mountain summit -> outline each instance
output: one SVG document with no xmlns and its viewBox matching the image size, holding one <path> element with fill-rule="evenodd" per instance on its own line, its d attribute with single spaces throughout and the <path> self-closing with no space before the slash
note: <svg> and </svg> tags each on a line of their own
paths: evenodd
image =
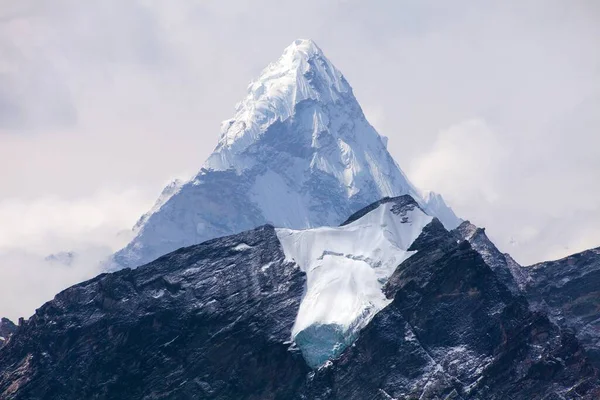
<svg viewBox="0 0 600 400">
<path fill-rule="evenodd" d="M 386 149 L 386 139 L 378 134 L 367 120 L 346 79 L 312 40 L 297 40 L 287 47 L 277 62 L 271 64 L 249 85 L 247 97 L 237 106 L 234 118 L 223 122 L 217 147 L 194 178 L 170 191 L 170 198 L 162 197 L 155 207 L 136 225 L 136 238 L 113 257 L 117 266 L 137 266 L 175 249 L 218 237 L 235 233 L 268 223 L 278 227 L 296 229 L 339 225 L 350 214 L 383 197 L 410 194 L 422 208 L 440 219 L 448 229 L 454 228 L 460 221 L 438 196 L 427 196 L 436 201 L 431 205 L 408 180 Z"/>
<path fill-rule="evenodd" d="M 297 40 L 287 48 L 277 62 L 271 64 L 261 73 L 260 77 L 249 85 L 247 97 L 237 105 L 235 117 L 223 122 L 221 136 L 217 148 L 204 167 L 220 170 L 232 168 L 239 169 L 245 167 L 240 156 L 247 148 L 261 138 L 275 122 L 288 120 L 296 114 L 296 106 L 303 102 L 311 101 L 324 105 L 338 102 L 352 93 L 352 89 L 342 75 L 324 55 L 319 47 L 312 40 Z M 297 133 L 306 136 L 310 132 L 314 138 L 321 132 L 320 125 L 327 122 L 313 120 L 312 130 Z M 313 118 L 321 117 L 321 113 Z"/>
</svg>

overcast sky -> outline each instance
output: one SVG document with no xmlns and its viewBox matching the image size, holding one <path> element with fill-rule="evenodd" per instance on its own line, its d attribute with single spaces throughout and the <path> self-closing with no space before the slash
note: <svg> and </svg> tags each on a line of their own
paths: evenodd
<svg viewBox="0 0 600 400">
<path fill-rule="evenodd" d="M 171 0 L 0 0 L 0 316 L 27 316 L 58 291 L 98 272 L 93 260 L 110 253 L 128 241 L 128 230 L 151 205 L 164 185 L 173 178 L 193 176 L 216 145 L 221 120 L 231 117 L 249 82 L 295 38 L 313 38 L 349 81 L 370 122 L 389 139 L 389 150 L 417 187 L 439 191 L 460 216 L 484 227 L 502 251 L 510 252 L 520 263 L 529 264 L 600 245 L 600 2 L 594 0 L 460 1 L 325 1 L 237 0 L 233 1 Z M 42 261 L 46 255 L 63 251 L 78 252 L 71 266 Z"/>
</svg>

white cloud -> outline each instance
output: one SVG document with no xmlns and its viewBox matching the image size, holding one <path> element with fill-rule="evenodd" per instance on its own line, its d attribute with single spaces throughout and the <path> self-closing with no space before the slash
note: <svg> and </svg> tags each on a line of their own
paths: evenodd
<svg viewBox="0 0 600 400">
<path fill-rule="evenodd" d="M 101 272 L 99 261 L 111 253 L 101 248 L 89 248 L 75 256 L 77 257 L 71 265 L 63 265 L 59 263 L 53 263 L 46 261 L 44 257 L 21 250 L 0 251 L 0 266 L 2 278 L 0 282 L 0 308 L 2 315 L 15 321 L 20 317 L 28 317 L 45 302 L 50 300 L 59 292 L 69 286 L 91 278 Z"/>
<path fill-rule="evenodd" d="M 100 265 L 110 254 L 123 246 L 131 237 L 130 229 L 138 217 L 150 207 L 149 196 L 133 189 L 121 193 L 101 192 L 91 197 L 67 200 L 52 196 L 30 200 L 23 200 L 15 198 L 0 200 L 0 311 L 2 315 L 14 319 L 23 316 L 28 316 L 43 303 L 53 298 L 56 293 L 71 285 L 93 277 L 101 271 Z M 73 256 L 67 264 L 48 261 L 47 257 L 53 254 L 60 255 L 65 252 L 72 252 Z"/>
<path fill-rule="evenodd" d="M 138 191 L 130 190 L 120 193 L 102 192 L 90 197 L 67 200 L 52 196 L 27 200 L 12 198 L 0 200 L 0 250 L 21 249 L 40 254 L 47 254 L 58 251 L 69 251 L 88 246 L 103 246 L 116 250 L 128 239 L 117 233 L 132 226 L 140 215 L 151 206 L 148 194 L 144 195 Z"/>
<path fill-rule="evenodd" d="M 493 203 L 498 200 L 499 194 L 496 179 L 497 174 L 501 173 L 500 167 L 507 160 L 507 150 L 497 136 L 482 119 L 472 119 L 446 129 L 439 134 L 433 145 L 431 150 L 413 161 L 409 169 L 409 175 L 416 185 L 427 190 L 434 189 L 450 201 L 461 215 L 471 215 L 473 205 L 479 203 Z"/>
<path fill-rule="evenodd" d="M 599 162 L 588 172 L 577 164 L 565 163 L 559 158 L 570 150 L 569 138 L 562 130 L 556 142 L 549 131 L 545 141 L 537 143 L 536 151 L 523 153 L 520 143 L 507 139 L 510 135 L 492 128 L 483 119 L 472 119 L 441 131 L 429 150 L 423 153 L 410 164 L 409 175 L 417 185 L 423 188 L 434 188 L 450 202 L 457 213 L 479 226 L 486 227 L 488 233 L 501 250 L 508 252 L 520 262 L 526 264 L 563 257 L 576 252 L 600 245 L 600 207 L 597 199 L 598 191 L 589 181 L 589 174 L 598 174 Z M 578 143 L 573 155 L 583 162 L 589 149 L 581 149 Z"/>
</svg>

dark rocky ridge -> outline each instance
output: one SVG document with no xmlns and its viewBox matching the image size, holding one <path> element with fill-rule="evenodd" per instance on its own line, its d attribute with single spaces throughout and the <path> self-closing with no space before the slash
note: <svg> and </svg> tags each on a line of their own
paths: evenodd
<svg viewBox="0 0 600 400">
<path fill-rule="evenodd" d="M 600 247 L 569 256 L 559 260 L 540 263 L 523 269 L 529 273 L 530 279 L 525 289 L 529 300 L 535 308 L 547 313 L 558 325 L 574 331 L 577 337 L 587 349 L 595 364 L 600 367 Z"/>
<path fill-rule="evenodd" d="M 499 278 L 513 293 L 520 293 L 524 288 L 528 279 L 528 274 L 509 254 L 500 252 L 500 251 L 489 238 L 485 232 L 485 228 L 480 228 L 467 221 L 465 221 L 452 231 L 456 238 L 460 240 L 467 240 L 475 250 L 481 254 L 485 261 L 497 274 Z"/>
<path fill-rule="evenodd" d="M 290 331 L 303 291 L 304 277 L 293 264 L 286 263 L 273 227 L 266 226 L 237 235 L 178 250 L 136 270 L 127 269 L 98 277 L 65 290 L 43 306 L 16 333 L 0 354 L 0 399 L 48 399 L 237 398 L 288 398 L 295 393 L 309 370 L 299 353 L 289 350 Z M 275 264 L 265 273 L 262 268 L 270 263 Z"/>
<path fill-rule="evenodd" d="M 352 214 L 346 221 L 341 224 L 341 226 L 347 225 L 361 218 L 370 212 L 374 210 L 383 204 L 390 203 L 394 203 L 395 210 L 391 211 L 397 214 L 404 213 L 412 210 L 416 207 L 422 210 L 422 209 L 414 199 L 409 195 L 403 195 L 395 197 L 385 197 L 380 200 L 373 203 L 367 206 Z"/>
<path fill-rule="evenodd" d="M 4 346 L 15 331 L 16 331 L 17 327 L 12 321 L 7 318 L 2 317 L 1 319 L 0 317 L 0 347 Z"/>
<path fill-rule="evenodd" d="M 542 314 L 531 312 L 524 297 L 513 293 L 479 253 L 466 241 L 457 243 L 451 234 L 445 233 L 441 224 L 435 220 L 412 246 L 418 252 L 399 267 L 388 283 L 387 292 L 394 295 L 392 306 L 396 305 L 413 328 L 419 341 L 443 368 L 460 382 L 459 394 L 466 398 L 502 399 L 507 398 L 543 398 L 561 393 L 566 397 L 587 396 L 594 399 L 598 392 L 589 392 L 587 385 L 598 386 L 598 372 L 589 364 L 577 342 L 571 335 L 564 334 Z"/>
<path fill-rule="evenodd" d="M 81 399 L 391 399 L 599 399 L 598 371 L 588 360 L 576 337 L 561 330 L 541 312 L 531 312 L 526 298 L 508 289 L 496 272 L 467 241 L 459 241 L 435 219 L 411 246 L 417 252 L 399 266 L 384 288 L 392 303 L 375 316 L 356 341 L 336 359 L 317 370 L 311 370 L 289 340 L 291 330 L 304 289 L 304 276 L 294 264 L 286 262 L 274 229 L 269 226 L 180 249 L 140 268 L 103 275 L 63 291 L 21 326 L 0 353 L 0 399 Z"/>
<path fill-rule="evenodd" d="M 509 254 L 501 253 L 487 236 L 485 230 L 465 221 L 452 232 L 458 240 L 468 240 L 506 285 L 515 293 L 525 295 L 534 309 L 547 314 L 551 320 L 565 330 L 572 331 L 586 349 L 594 364 L 600 368 L 600 248 L 592 249 L 557 260 L 544 262 L 524 267 L 518 264 Z"/>
</svg>

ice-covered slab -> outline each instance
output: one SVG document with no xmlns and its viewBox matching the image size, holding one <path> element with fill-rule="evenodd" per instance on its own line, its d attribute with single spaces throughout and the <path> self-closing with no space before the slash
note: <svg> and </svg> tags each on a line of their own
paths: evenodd
<svg viewBox="0 0 600 400">
<path fill-rule="evenodd" d="M 306 290 L 292 330 L 292 338 L 296 341 L 308 363 L 314 367 L 337 355 L 354 340 L 358 331 L 368 323 L 374 315 L 390 302 L 382 292 L 382 286 L 400 263 L 413 254 L 407 250 L 433 218 L 421 210 L 414 200 L 407 195 L 384 202 L 357 220 L 340 227 L 325 227 L 303 230 L 278 229 L 277 233 L 287 259 L 296 263 L 306 274 Z"/>
</svg>

